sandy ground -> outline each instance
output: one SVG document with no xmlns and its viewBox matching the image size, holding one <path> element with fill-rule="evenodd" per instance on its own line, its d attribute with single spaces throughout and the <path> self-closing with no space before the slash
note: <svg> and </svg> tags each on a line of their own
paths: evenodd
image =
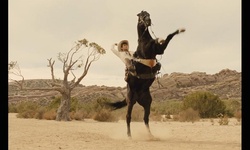
<svg viewBox="0 0 250 150">
<path fill-rule="evenodd" d="M 161 122 L 150 121 L 150 125 L 151 131 L 155 138 L 153 140 L 148 137 L 146 128 L 143 122 L 131 122 L 132 139 L 129 139 L 126 134 L 126 122 L 122 120 L 118 122 L 99 122 L 89 119 L 82 121 L 60 122 L 52 120 L 23 119 L 17 118 L 15 113 L 9 113 L 8 137 L 9 135 L 8 144 L 9 150 L 55 150 L 59 149 L 66 150 L 155 150 L 216 150 L 241 150 L 241 125 L 237 123 L 237 120 L 233 118 L 230 120 L 229 125 L 219 125 L 218 121 L 214 120 L 214 126 L 210 120 L 203 120 L 194 123 L 188 122 L 175 122 L 171 121 Z"/>
</svg>

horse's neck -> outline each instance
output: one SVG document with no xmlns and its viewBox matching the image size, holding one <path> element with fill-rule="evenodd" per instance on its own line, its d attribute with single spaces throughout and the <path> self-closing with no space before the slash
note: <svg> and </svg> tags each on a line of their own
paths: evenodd
<svg viewBox="0 0 250 150">
<path fill-rule="evenodd" d="M 138 40 L 138 44 L 136 52 L 137 56 L 136 56 L 137 58 L 146 59 L 155 59 L 156 57 L 155 50 L 151 49 L 155 46 L 152 46 L 152 43 L 155 43 L 149 40 L 150 39 L 142 38 L 139 42 Z"/>
<path fill-rule="evenodd" d="M 150 34 L 148 30 L 148 28 L 146 28 L 146 29 L 139 26 L 138 26 L 137 30 L 138 34 L 138 44 L 136 52 L 136 56 L 137 58 L 146 59 L 155 59 L 155 56 L 157 55 L 152 54 L 153 51 L 149 49 L 151 47 L 150 44 L 153 39 Z"/>
<path fill-rule="evenodd" d="M 148 28 L 143 28 L 139 26 L 137 27 L 138 37 L 138 41 L 145 40 L 143 41 L 147 40 L 151 40 L 152 38 L 149 32 Z"/>
</svg>

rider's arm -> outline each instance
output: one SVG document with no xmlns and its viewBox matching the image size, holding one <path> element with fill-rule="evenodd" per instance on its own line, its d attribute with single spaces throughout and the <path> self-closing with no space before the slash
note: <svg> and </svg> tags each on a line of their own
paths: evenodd
<svg viewBox="0 0 250 150">
<path fill-rule="evenodd" d="M 115 44 L 112 45 L 111 50 L 116 56 L 120 57 L 120 54 L 116 48 L 115 50 L 115 46 L 117 46 L 116 42 Z"/>
</svg>

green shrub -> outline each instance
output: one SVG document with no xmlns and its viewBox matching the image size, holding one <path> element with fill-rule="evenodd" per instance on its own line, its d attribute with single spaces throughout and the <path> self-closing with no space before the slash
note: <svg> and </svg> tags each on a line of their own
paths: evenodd
<svg viewBox="0 0 250 150">
<path fill-rule="evenodd" d="M 153 100 L 151 107 L 151 112 L 155 114 L 156 116 L 156 114 L 160 115 L 165 114 L 177 114 L 181 111 L 182 105 L 182 101 L 178 100 L 165 100 L 167 101 L 158 102 L 154 102 Z"/>
<path fill-rule="evenodd" d="M 104 97 L 99 97 L 101 98 L 97 98 L 97 99 L 94 103 L 93 107 L 94 111 L 99 111 L 103 109 L 109 109 L 109 107 L 104 103 L 110 102 L 110 100 Z"/>
<path fill-rule="evenodd" d="M 55 109 L 57 110 L 59 108 L 61 101 L 61 97 L 55 97 L 55 99 L 53 99 L 47 107 L 48 110 Z"/>
<path fill-rule="evenodd" d="M 34 110 L 25 110 L 27 111 L 23 111 L 17 114 L 17 118 L 34 118 L 34 117 L 36 113 L 36 111 Z"/>
<path fill-rule="evenodd" d="M 14 112 L 18 113 L 17 116 L 19 118 L 34 118 L 34 117 L 36 113 L 37 109 L 39 109 L 40 106 L 35 102 L 24 101 L 22 102 L 21 102 L 15 105 L 15 107 L 13 106 L 11 106 L 12 111 L 16 111 Z"/>
<path fill-rule="evenodd" d="M 236 100 L 232 99 L 233 100 L 223 100 L 223 101 L 225 104 L 226 105 L 225 114 L 227 114 L 228 117 L 233 117 L 233 116 L 237 117 L 235 115 L 237 111 L 241 110 L 241 102 L 240 100 Z"/>
<path fill-rule="evenodd" d="M 18 113 L 17 106 L 16 104 L 8 104 L 8 113 Z"/>
<path fill-rule="evenodd" d="M 198 111 L 201 118 L 204 118 L 217 117 L 218 113 L 225 114 L 225 111 L 226 107 L 223 101 L 220 100 L 218 96 L 206 91 L 196 91 L 198 92 L 194 92 L 184 97 L 183 102 L 183 108 L 181 109 L 185 110 L 189 108 L 191 108 Z"/>
</svg>

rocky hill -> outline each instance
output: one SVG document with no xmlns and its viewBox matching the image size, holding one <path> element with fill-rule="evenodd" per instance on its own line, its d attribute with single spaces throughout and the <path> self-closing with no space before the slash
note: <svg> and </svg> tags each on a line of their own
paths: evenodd
<svg viewBox="0 0 250 150">
<path fill-rule="evenodd" d="M 226 69 L 222 69 L 219 73 L 213 74 L 207 74 L 204 72 L 193 72 L 189 74 L 175 72 L 170 74 L 166 74 L 161 77 L 157 77 L 150 90 L 154 101 L 162 101 L 174 99 L 180 100 L 186 95 L 192 92 L 200 90 L 206 90 L 218 95 L 222 99 L 241 99 L 241 73 L 234 70 Z M 96 85 L 90 86 L 79 85 L 72 92 L 72 97 L 75 97 L 79 100 L 85 102 L 95 100 L 100 97 L 105 97 L 110 99 L 114 101 L 122 100 L 125 96 L 126 92 L 126 87 L 119 87 L 97 86 Z M 16 91 L 16 87 L 11 83 L 9 83 L 9 88 L 8 99 L 9 103 L 14 103 L 18 102 L 22 100 L 39 101 L 49 102 L 55 97 L 60 95 L 60 93 L 56 91 L 27 90 L 23 91 Z M 45 88 L 48 86 L 45 79 L 38 79 L 36 80 L 25 80 L 24 86 L 30 88 Z"/>
</svg>

